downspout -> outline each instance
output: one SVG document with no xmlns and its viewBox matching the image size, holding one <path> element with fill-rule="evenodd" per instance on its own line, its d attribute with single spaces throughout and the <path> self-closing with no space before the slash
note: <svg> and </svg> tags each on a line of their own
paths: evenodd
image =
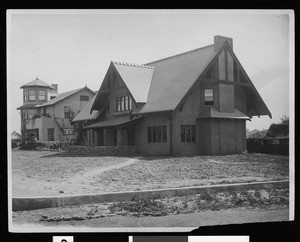
<svg viewBox="0 0 300 242">
<path fill-rule="evenodd" d="M 173 115 L 171 115 L 171 117 L 169 119 L 170 133 L 170 155 L 174 154 L 173 153 L 173 130 L 172 132 L 173 128 L 173 120 L 172 122 Z"/>
</svg>

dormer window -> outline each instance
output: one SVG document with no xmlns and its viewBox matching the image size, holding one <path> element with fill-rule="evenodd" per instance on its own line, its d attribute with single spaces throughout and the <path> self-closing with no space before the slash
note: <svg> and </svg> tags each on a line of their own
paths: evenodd
<svg viewBox="0 0 300 242">
<path fill-rule="evenodd" d="M 46 91 L 39 91 L 39 100 L 44 100 L 42 101 L 46 100 Z"/>
<path fill-rule="evenodd" d="M 214 105 L 214 96 L 213 89 L 204 89 L 204 105 Z"/>
<path fill-rule="evenodd" d="M 29 101 L 35 101 L 36 99 L 35 90 L 30 90 L 28 91 Z"/>
<path fill-rule="evenodd" d="M 117 97 L 116 100 L 116 108 L 117 112 L 120 112 L 130 110 L 132 109 L 132 100 L 130 96 L 125 96 L 121 97 Z"/>
</svg>

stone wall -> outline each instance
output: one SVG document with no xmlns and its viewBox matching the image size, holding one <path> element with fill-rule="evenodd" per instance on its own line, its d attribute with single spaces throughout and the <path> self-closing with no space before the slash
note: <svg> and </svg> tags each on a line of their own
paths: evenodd
<svg viewBox="0 0 300 242">
<path fill-rule="evenodd" d="M 67 147 L 65 153 L 74 155 L 75 154 L 79 155 L 96 156 L 128 156 L 135 155 L 136 151 L 134 146 L 69 146 L 71 147 Z"/>
</svg>

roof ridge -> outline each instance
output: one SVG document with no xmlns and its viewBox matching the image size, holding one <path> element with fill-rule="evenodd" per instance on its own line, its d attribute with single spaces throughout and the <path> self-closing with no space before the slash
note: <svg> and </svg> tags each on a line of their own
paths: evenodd
<svg viewBox="0 0 300 242">
<path fill-rule="evenodd" d="M 154 67 L 147 65 L 139 64 L 131 63 L 116 61 L 112 61 L 112 63 L 122 65 L 137 67 L 145 68 L 149 69 L 153 69 Z"/>
<path fill-rule="evenodd" d="M 194 52 L 200 50 L 214 46 L 214 44 L 209 44 L 211 45 L 208 45 L 201 47 L 188 51 L 177 54 L 171 56 L 156 60 L 156 61 L 149 62 L 144 64 L 144 65 L 148 65 L 162 61 L 173 58 L 179 56 Z"/>
</svg>

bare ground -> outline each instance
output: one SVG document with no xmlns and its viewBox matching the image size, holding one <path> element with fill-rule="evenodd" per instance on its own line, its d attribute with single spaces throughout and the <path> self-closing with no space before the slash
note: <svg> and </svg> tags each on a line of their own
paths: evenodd
<svg viewBox="0 0 300 242">
<path fill-rule="evenodd" d="M 14 150 L 12 153 L 12 188 L 13 196 L 32 196 L 61 195 L 123 191 L 154 189 L 163 188 L 186 187 L 190 186 L 245 182 L 279 180 L 283 180 L 288 179 L 289 173 L 289 159 L 287 156 L 256 154 L 250 154 L 219 156 L 170 157 L 147 157 L 137 158 L 115 157 L 70 157 L 48 156 L 54 153 L 50 151 L 28 151 Z"/>
<path fill-rule="evenodd" d="M 127 158 L 105 157 L 64 157 L 50 156 L 54 153 L 50 151 L 25 151 L 17 150 L 12 152 L 12 195 L 17 197 L 28 196 L 34 196 L 78 194 L 93 192 L 97 192 L 98 190 L 97 186 L 91 186 L 94 176 L 98 175 L 110 169 L 115 169 L 132 164 L 137 161 Z"/>
<path fill-rule="evenodd" d="M 240 192 L 231 192 L 211 194 L 202 194 L 179 197 L 172 197 L 161 199 L 137 199 L 127 202 L 105 203 L 92 204 L 76 206 L 71 206 L 25 211 L 13 212 L 13 224 L 17 226 L 30 226 L 34 225 L 39 226 L 71 226 L 102 227 L 190 227 L 196 227 L 210 225 L 257 222 L 278 221 L 287 221 L 289 212 L 288 209 L 288 189 L 263 189 L 255 191 L 251 190 Z"/>
</svg>

